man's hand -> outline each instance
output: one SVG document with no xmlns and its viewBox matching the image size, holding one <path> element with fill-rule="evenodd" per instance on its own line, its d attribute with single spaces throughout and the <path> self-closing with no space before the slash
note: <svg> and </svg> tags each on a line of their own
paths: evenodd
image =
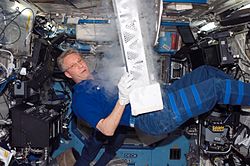
<svg viewBox="0 0 250 166">
<path fill-rule="evenodd" d="M 120 80 L 118 84 L 119 94 L 119 102 L 121 105 L 125 105 L 129 103 L 129 92 L 130 92 L 132 88 L 131 88 L 135 81 L 134 82 L 133 77 L 132 75 L 128 73 L 124 73 Z"/>
<path fill-rule="evenodd" d="M 119 94 L 119 99 L 116 103 L 115 108 L 114 106 L 113 110 L 110 115 L 107 116 L 107 117 L 100 120 L 97 125 L 96 128 L 104 134 L 104 135 L 108 136 L 112 136 L 114 133 L 117 127 L 118 126 L 124 111 L 125 107 L 125 105 L 129 103 L 129 94 L 132 89 L 132 85 L 134 84 L 133 76 L 127 73 L 125 73 L 121 78 L 118 84 Z"/>
</svg>

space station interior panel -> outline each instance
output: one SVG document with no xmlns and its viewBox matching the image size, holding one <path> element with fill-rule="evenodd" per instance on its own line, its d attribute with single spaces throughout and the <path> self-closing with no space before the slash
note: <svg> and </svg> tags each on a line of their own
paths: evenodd
<svg viewBox="0 0 250 166">
<path fill-rule="evenodd" d="M 2 0 L 0 4 L 0 123 L 0 165 L 42 165 L 56 165 L 59 159 L 68 149 L 73 149 L 75 159 L 80 156 L 81 151 L 94 129 L 82 120 L 76 117 L 71 109 L 73 81 L 65 76 L 63 72 L 59 70 L 56 59 L 64 51 L 71 48 L 78 50 L 89 65 L 91 72 L 97 73 L 114 84 L 109 87 L 114 88 L 122 75 L 128 59 L 124 59 L 124 51 L 133 64 L 138 56 L 133 50 L 144 49 L 145 56 L 143 60 L 147 80 L 145 84 L 153 80 L 159 83 L 162 87 L 170 85 L 201 65 L 211 65 L 230 75 L 235 79 L 250 83 L 250 2 L 246 0 L 240 1 L 230 0 L 226 1 L 214 0 L 168 0 L 134 1 L 139 7 L 135 21 L 140 20 L 140 26 L 135 26 L 135 22 L 131 22 L 124 27 L 120 27 L 116 15 L 118 11 L 112 0 L 104 1 L 98 0 L 94 1 L 82 0 Z M 241 106 L 222 105 L 218 104 L 210 111 L 197 117 L 190 119 L 173 132 L 163 136 L 150 136 L 135 128 L 126 127 L 126 139 L 115 157 L 108 165 L 151 166 L 179 165 L 198 166 L 250 165 L 250 108 Z M 106 142 L 92 163 L 96 162 L 105 151 Z M 131 30 L 142 33 L 139 41 L 135 39 Z M 134 68 L 133 73 L 139 72 L 140 68 Z M 124 32 L 126 38 L 122 38 L 120 31 Z M 119 12 L 120 21 L 125 17 Z M 121 41 L 128 42 L 126 47 Z M 119 0 L 121 7 L 123 2 Z M 136 48 L 140 42 L 140 48 Z"/>
</svg>

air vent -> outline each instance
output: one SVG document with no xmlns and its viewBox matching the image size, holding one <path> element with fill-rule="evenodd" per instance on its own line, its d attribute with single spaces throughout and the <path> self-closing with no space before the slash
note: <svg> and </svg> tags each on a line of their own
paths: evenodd
<svg viewBox="0 0 250 166">
<path fill-rule="evenodd" d="M 171 149 L 170 150 L 170 160 L 180 160 L 181 158 L 181 149 L 177 148 L 173 148 Z"/>
</svg>

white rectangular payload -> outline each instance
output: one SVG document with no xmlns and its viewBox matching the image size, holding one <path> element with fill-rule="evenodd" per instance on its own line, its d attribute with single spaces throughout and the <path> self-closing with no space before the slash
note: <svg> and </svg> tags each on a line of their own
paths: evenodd
<svg viewBox="0 0 250 166">
<path fill-rule="evenodd" d="M 163 108 L 163 104 L 162 99 L 160 85 L 157 83 L 151 84 L 148 68 L 146 60 L 145 46 L 143 42 L 143 38 L 140 23 L 137 0 L 113 0 L 114 9 L 117 17 L 117 28 L 119 32 L 119 37 L 122 50 L 124 56 L 127 69 L 128 72 L 133 75 L 136 81 L 135 87 L 130 94 L 130 102 L 132 109 L 132 115 L 136 115 L 149 112 L 160 110 Z"/>
</svg>

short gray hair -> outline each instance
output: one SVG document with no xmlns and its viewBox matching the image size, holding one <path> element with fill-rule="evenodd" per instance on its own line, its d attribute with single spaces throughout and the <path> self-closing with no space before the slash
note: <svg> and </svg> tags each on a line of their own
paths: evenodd
<svg viewBox="0 0 250 166">
<path fill-rule="evenodd" d="M 75 49 L 69 49 L 65 51 L 57 58 L 57 64 L 60 70 L 63 72 L 66 70 L 63 64 L 63 61 L 65 57 L 71 54 L 77 54 L 81 56 L 81 53 Z"/>
</svg>

